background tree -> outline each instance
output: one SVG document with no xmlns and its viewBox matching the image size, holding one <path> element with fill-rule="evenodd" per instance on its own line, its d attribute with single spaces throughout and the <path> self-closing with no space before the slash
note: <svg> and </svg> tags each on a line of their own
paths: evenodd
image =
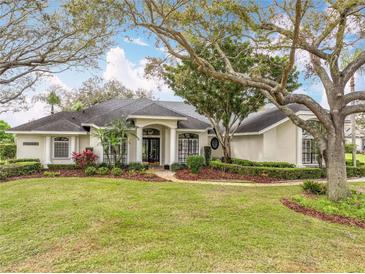
<svg viewBox="0 0 365 274">
<path fill-rule="evenodd" d="M 98 57 L 110 43 L 109 38 L 112 33 L 109 28 L 112 23 L 111 11 L 108 11 L 106 1 L 100 1 L 97 6 L 83 0 L 75 1 L 20 0 L 18 1 L 0 1 L 0 113 L 12 110 L 19 110 L 26 105 L 25 91 L 32 89 L 37 82 L 53 73 L 63 71 L 72 67 L 84 66 L 89 67 L 97 67 Z"/>
<path fill-rule="evenodd" d="M 0 143 L 7 143 L 14 142 L 14 138 L 13 134 L 6 133 L 5 131 L 11 128 L 11 126 L 9 124 L 2 120 L 0 120 Z"/>
<path fill-rule="evenodd" d="M 16 147 L 14 138 L 13 134 L 9 134 L 4 132 L 12 127 L 9 124 L 2 120 L 0 120 L 0 160 L 9 159 L 14 158 L 16 153 Z"/>
<path fill-rule="evenodd" d="M 176 94 L 184 99 L 196 108 L 199 113 L 207 117 L 214 128 L 217 137 L 222 147 L 225 162 L 231 162 L 231 142 L 233 135 L 237 130 L 243 121 L 250 113 L 255 112 L 265 104 L 265 97 L 256 89 L 248 87 L 244 89 L 241 85 L 228 81 L 221 81 L 214 78 L 199 71 L 193 62 L 185 60 L 175 66 L 165 65 L 162 73 L 167 83 Z M 272 57 L 262 54 L 254 56 L 250 47 L 249 43 L 240 43 L 236 41 L 225 40 L 224 45 L 224 50 L 230 54 L 237 56 L 233 65 L 240 73 L 245 73 L 249 72 L 251 67 L 258 62 L 266 63 L 267 70 L 264 72 L 269 77 L 276 79 L 280 77 L 282 68 L 285 63 L 285 59 L 276 57 Z M 224 68 L 224 64 L 219 58 L 217 51 L 213 48 L 205 48 L 201 47 L 197 52 L 209 60 L 216 69 Z M 290 76 L 290 89 L 292 90 L 300 86 L 293 82 L 297 79 L 298 73 L 292 73 Z"/>
<path fill-rule="evenodd" d="M 42 95 L 35 96 L 33 99 L 33 101 L 39 101 L 47 103 L 51 108 L 50 112 L 52 113 L 50 114 L 54 114 L 55 106 L 60 106 L 61 104 L 61 99 L 59 96 L 61 89 L 59 86 L 51 86 L 46 94 Z"/>
<path fill-rule="evenodd" d="M 93 105 L 107 101 L 111 99 L 120 98 L 124 99 L 129 98 L 151 98 L 152 96 L 150 92 L 142 90 L 135 91 L 128 89 L 119 82 L 115 80 L 105 81 L 100 77 L 96 76 L 88 79 L 82 83 L 81 87 L 77 89 L 67 90 L 63 89 L 62 96 L 62 110 L 80 110 L 84 108 L 87 108 Z"/>
<path fill-rule="evenodd" d="M 219 80 L 229 80 L 246 87 L 256 88 L 291 119 L 293 123 L 310 133 L 320 141 L 321 151 L 325 152 L 325 160 L 327 168 L 328 195 L 331 200 L 339 200 L 348 196 L 350 192 L 346 177 L 344 138 L 344 121 L 348 115 L 365 112 L 365 104 L 360 101 L 365 99 L 365 91 L 358 91 L 348 94 L 344 92 L 346 84 L 358 69 L 365 64 L 364 32 L 365 28 L 364 2 L 360 0 L 348 1 L 332 1 L 286 0 L 267 3 L 228 0 L 224 1 L 193 0 L 189 1 L 182 0 L 168 1 L 146 0 L 142 6 L 138 1 L 124 0 L 123 15 L 129 15 L 120 22 L 133 27 L 139 27 L 154 34 L 168 51 L 169 55 L 181 60 L 191 60 L 202 71 Z M 228 37 L 239 40 L 248 40 L 257 51 L 273 52 L 278 51 L 288 58 L 279 81 L 272 80 L 262 75 L 260 62 L 248 73 L 241 73 L 235 69 L 232 63 L 235 58 L 223 50 L 221 41 Z M 325 109 L 312 97 L 306 94 L 290 93 L 287 88 L 288 78 L 294 66 L 298 50 L 308 55 L 310 62 L 308 66 L 309 72 L 323 83 L 329 106 L 329 111 Z M 214 46 L 225 65 L 224 69 L 218 70 L 205 58 L 194 49 L 197 42 Z M 325 130 L 325 133 L 320 132 L 307 121 L 295 114 L 287 105 L 291 103 L 303 104 L 312 111 Z M 361 52 L 357 58 L 351 62 L 343 69 L 338 66 L 341 53 L 350 47 L 354 49 L 359 48 Z M 110 4 L 110 8 L 121 9 Z"/>
</svg>

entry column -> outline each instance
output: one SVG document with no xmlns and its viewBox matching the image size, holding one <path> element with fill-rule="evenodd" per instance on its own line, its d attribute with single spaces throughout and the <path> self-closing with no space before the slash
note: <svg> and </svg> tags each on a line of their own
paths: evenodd
<svg viewBox="0 0 365 274">
<path fill-rule="evenodd" d="M 142 132 L 143 132 L 141 127 L 137 127 L 136 130 L 137 139 L 136 142 L 136 162 L 142 162 L 142 150 L 143 136 Z"/>
<path fill-rule="evenodd" d="M 176 162 L 176 128 L 170 128 L 170 165 Z"/>
</svg>

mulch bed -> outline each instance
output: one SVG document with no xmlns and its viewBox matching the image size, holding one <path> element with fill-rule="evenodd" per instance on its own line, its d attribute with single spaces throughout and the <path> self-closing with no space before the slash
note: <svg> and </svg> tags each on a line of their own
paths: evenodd
<svg viewBox="0 0 365 274">
<path fill-rule="evenodd" d="M 252 176 L 242 175 L 235 173 L 231 173 L 213 169 L 208 167 L 204 167 L 197 174 L 193 174 L 189 169 L 176 170 L 175 177 L 182 180 L 193 180 L 191 181 L 200 180 L 230 180 L 251 181 L 257 183 L 269 184 L 272 183 L 279 183 L 281 179 L 272 178 L 261 176 Z"/>
<path fill-rule="evenodd" d="M 73 170 L 52 170 L 52 172 L 60 172 L 60 176 L 55 177 L 55 178 L 64 177 L 76 177 L 105 178 L 124 179 L 141 181 L 156 182 L 165 182 L 169 181 L 165 179 L 160 177 L 155 174 L 151 173 L 126 172 L 121 175 L 122 176 L 104 175 L 86 176 L 83 170 L 77 169 Z M 39 171 L 41 172 L 37 172 L 30 175 L 18 176 L 8 178 L 7 181 L 17 180 L 19 179 L 36 178 L 51 178 L 43 175 L 43 171 Z"/>
<path fill-rule="evenodd" d="M 347 225 L 352 226 L 356 226 L 361 228 L 365 228 L 365 222 L 354 218 L 344 216 L 328 214 L 321 212 L 311 208 L 307 208 L 289 199 L 285 198 L 284 197 L 281 201 L 283 205 L 299 213 L 329 222 Z"/>
</svg>

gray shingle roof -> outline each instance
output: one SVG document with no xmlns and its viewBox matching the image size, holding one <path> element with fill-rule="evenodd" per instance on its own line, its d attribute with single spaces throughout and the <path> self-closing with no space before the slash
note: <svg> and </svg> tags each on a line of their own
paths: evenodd
<svg viewBox="0 0 365 274">
<path fill-rule="evenodd" d="M 179 121 L 178 128 L 195 129 L 205 129 L 211 127 L 206 118 L 198 114 L 193 107 L 182 102 L 163 102 L 144 99 L 115 99 L 95 105 L 85 110 L 77 112 L 61 112 L 9 129 L 12 131 L 62 131 L 83 132 L 87 131 L 80 124 L 94 124 L 98 126 L 104 126 L 116 119 L 133 115 L 144 116 L 165 116 L 181 118 L 187 119 L 183 121 Z"/>
<path fill-rule="evenodd" d="M 263 111 L 257 112 L 250 115 L 244 120 L 238 129 L 236 133 L 252 133 L 259 132 L 264 129 L 282 120 L 287 117 L 284 113 L 275 107 L 271 107 Z M 295 112 L 302 111 L 310 111 L 303 105 L 296 104 L 292 104 L 288 107 Z"/>
</svg>

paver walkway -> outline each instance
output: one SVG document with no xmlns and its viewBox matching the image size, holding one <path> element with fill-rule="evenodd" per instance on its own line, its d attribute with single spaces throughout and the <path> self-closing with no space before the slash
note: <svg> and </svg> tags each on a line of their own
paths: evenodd
<svg viewBox="0 0 365 274">
<path fill-rule="evenodd" d="M 300 185 L 304 182 L 300 180 L 293 181 L 289 181 L 277 183 L 263 184 L 265 183 L 252 183 L 248 182 L 232 181 L 213 181 L 215 180 L 209 181 L 201 181 L 183 180 L 176 178 L 174 172 L 166 170 L 151 170 L 151 172 L 152 172 L 160 177 L 173 182 L 184 183 L 200 184 L 217 185 L 243 186 L 248 187 L 255 187 L 260 186 L 258 187 L 269 186 L 289 186 Z M 349 178 L 348 182 L 365 182 L 365 177 L 360 178 L 350 179 Z M 320 182 L 324 182 L 326 181 L 320 180 Z"/>
</svg>

